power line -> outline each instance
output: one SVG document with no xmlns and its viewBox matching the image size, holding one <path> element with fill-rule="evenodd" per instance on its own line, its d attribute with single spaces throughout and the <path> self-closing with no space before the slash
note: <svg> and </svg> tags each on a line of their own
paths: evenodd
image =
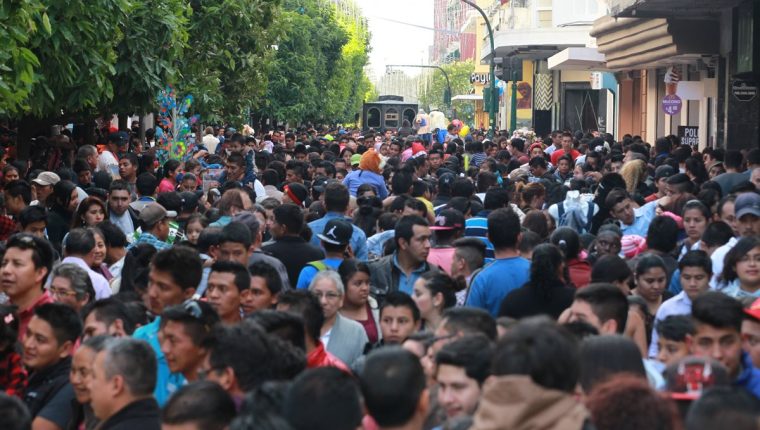
<svg viewBox="0 0 760 430">
<path fill-rule="evenodd" d="M 388 18 L 372 16 L 368 16 L 367 19 L 376 19 L 395 23 L 399 24 L 418 28 L 432 31 L 451 34 L 455 35 L 464 34 L 473 34 L 473 32 L 467 32 L 463 33 L 459 31 L 429 27 L 416 24 L 409 23 Z"/>
</svg>

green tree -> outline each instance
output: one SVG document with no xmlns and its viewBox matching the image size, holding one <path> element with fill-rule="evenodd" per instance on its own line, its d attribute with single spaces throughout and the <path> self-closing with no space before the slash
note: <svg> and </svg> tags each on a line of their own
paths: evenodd
<svg viewBox="0 0 760 430">
<path fill-rule="evenodd" d="M 338 64 L 343 53 L 342 49 L 349 39 L 347 31 L 337 23 L 335 9 L 330 2 L 322 0 L 286 0 L 280 13 L 281 25 L 287 30 L 278 43 L 278 49 L 271 65 L 269 77 L 270 81 L 263 109 L 264 114 L 280 121 L 295 123 L 306 121 L 318 121 L 334 115 L 335 108 L 331 92 L 336 83 L 330 83 L 337 71 L 342 68 Z"/>
<path fill-rule="evenodd" d="M 40 64 L 38 58 L 29 48 L 28 43 L 30 37 L 37 33 L 40 22 L 46 34 L 50 34 L 50 24 L 48 16 L 40 13 L 45 9 L 40 0 L 18 0 L 13 2 L 7 1 L 0 2 L 0 47 L 0 106 L 0 115 L 14 114 L 28 108 L 27 98 L 32 88 L 36 71 Z"/>
<path fill-rule="evenodd" d="M 283 19 L 278 15 L 280 0 L 191 0 L 192 14 L 189 31 L 188 51 L 180 68 L 182 78 L 177 85 L 180 92 L 195 95 L 194 110 L 200 114 L 204 122 L 212 122 L 234 119 L 233 123 L 239 125 L 247 108 L 256 108 L 268 85 L 267 65 L 273 55 L 272 47 L 283 29 Z"/>
<path fill-rule="evenodd" d="M 179 77 L 179 70 L 189 35 L 187 24 L 192 10 L 186 0 L 164 0 L 156 2 L 145 0 L 131 0 L 125 19 L 118 25 L 124 36 L 116 46 L 117 58 L 115 65 L 115 74 L 112 79 L 115 94 L 106 111 L 120 113 L 120 119 L 126 120 L 126 114 L 147 112 L 153 109 L 156 95 L 168 83 L 176 83 Z"/>
<path fill-rule="evenodd" d="M 115 47 L 123 38 L 119 24 L 125 20 L 129 4 L 126 0 L 70 0 L 66 1 L 46 0 L 46 12 L 41 18 L 46 31 L 33 33 L 29 40 L 29 47 L 39 60 L 41 66 L 36 69 L 34 84 L 28 98 L 28 114 L 38 118 L 56 117 L 62 113 L 69 115 L 94 109 L 103 101 L 113 98 L 113 86 L 111 79 L 115 72 L 114 65 L 117 57 Z"/>
<path fill-rule="evenodd" d="M 328 90 L 326 108 L 323 112 L 324 119 L 344 123 L 354 122 L 355 115 L 359 113 L 368 90 L 366 76 L 364 72 L 364 67 L 368 61 L 368 49 L 370 35 L 363 19 L 357 19 L 358 12 L 354 3 L 347 3 L 346 6 L 355 8 L 343 14 L 340 9 L 337 15 L 337 19 L 341 27 L 345 30 L 349 37 L 348 41 L 342 46 L 341 56 L 336 65 L 335 72 L 327 86 Z"/>
<path fill-rule="evenodd" d="M 443 110 L 447 108 L 444 103 L 443 95 L 446 88 L 446 80 L 443 74 L 438 70 L 431 70 L 426 80 L 421 80 L 419 95 L 419 106 L 428 111 L 434 107 Z M 452 96 L 464 94 L 469 94 L 472 87 L 470 80 L 470 75 L 474 72 L 474 62 L 468 61 L 466 62 L 458 62 L 447 64 L 441 66 L 448 74 L 451 86 Z"/>
</svg>

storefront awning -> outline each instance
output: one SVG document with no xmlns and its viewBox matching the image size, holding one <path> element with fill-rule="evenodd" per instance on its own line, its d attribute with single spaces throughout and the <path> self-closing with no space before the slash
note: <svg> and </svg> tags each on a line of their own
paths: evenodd
<svg viewBox="0 0 760 430">
<path fill-rule="evenodd" d="M 599 71 L 606 70 L 605 60 L 605 56 L 599 52 L 596 48 L 580 47 L 570 47 L 548 58 L 548 65 L 550 70 L 580 70 Z"/>
<path fill-rule="evenodd" d="M 452 101 L 463 100 L 475 101 L 479 101 L 483 99 L 482 95 L 474 94 L 469 94 L 465 95 L 457 95 L 451 98 Z"/>
<path fill-rule="evenodd" d="M 528 28 L 497 31 L 494 35 L 494 46 L 496 57 L 515 57 L 525 59 L 545 59 L 568 47 L 584 47 L 588 41 L 589 26 L 578 26 L 576 27 Z M 480 53 L 481 61 L 489 62 L 491 55 L 491 49 L 489 43 L 484 43 Z"/>
<path fill-rule="evenodd" d="M 605 56 L 607 69 L 618 70 L 651 68 L 693 61 L 702 56 L 716 55 L 719 51 L 719 27 L 715 21 L 707 20 L 682 20 L 659 18 L 646 19 L 632 18 L 617 18 L 606 16 L 596 20 L 590 34 L 596 41 L 598 51 Z"/>
</svg>

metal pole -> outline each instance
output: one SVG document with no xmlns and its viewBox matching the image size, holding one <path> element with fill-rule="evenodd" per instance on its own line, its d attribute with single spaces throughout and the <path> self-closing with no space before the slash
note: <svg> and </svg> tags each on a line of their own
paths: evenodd
<svg viewBox="0 0 760 430">
<path fill-rule="evenodd" d="M 512 73 L 511 95 L 510 118 L 510 136 L 517 128 L 516 124 L 517 120 L 517 84 L 516 79 L 517 75 L 517 71 L 513 68 Z"/>
<path fill-rule="evenodd" d="M 424 68 L 431 68 L 440 70 L 443 74 L 445 78 L 449 95 L 452 95 L 450 82 L 449 77 L 447 73 L 444 69 L 439 66 L 431 65 L 386 65 L 386 67 L 401 67 Z M 451 104 L 449 99 L 447 106 L 450 110 Z M 443 101 L 446 102 L 446 100 Z"/>
<path fill-rule="evenodd" d="M 491 24 L 485 12 L 474 2 L 470 0 L 460 0 L 469 5 L 478 11 L 483 18 L 487 27 L 490 43 L 491 50 L 490 65 L 490 83 L 491 103 L 488 107 L 490 128 L 489 126 L 489 137 L 493 138 L 495 134 L 497 102 L 497 96 L 495 78 L 495 49 L 493 32 Z"/>
</svg>

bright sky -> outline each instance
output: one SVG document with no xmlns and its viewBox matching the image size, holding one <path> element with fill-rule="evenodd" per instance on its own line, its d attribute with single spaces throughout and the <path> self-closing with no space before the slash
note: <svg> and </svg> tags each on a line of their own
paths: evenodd
<svg viewBox="0 0 760 430">
<path fill-rule="evenodd" d="M 385 66 L 391 64 L 428 64 L 428 48 L 433 42 L 433 31 L 389 21 L 392 20 L 432 28 L 433 24 L 433 0 L 356 0 L 364 16 L 368 19 L 371 39 L 370 67 L 376 80 L 385 73 Z M 403 71 L 411 76 L 419 73 L 420 69 L 407 68 Z"/>
</svg>

